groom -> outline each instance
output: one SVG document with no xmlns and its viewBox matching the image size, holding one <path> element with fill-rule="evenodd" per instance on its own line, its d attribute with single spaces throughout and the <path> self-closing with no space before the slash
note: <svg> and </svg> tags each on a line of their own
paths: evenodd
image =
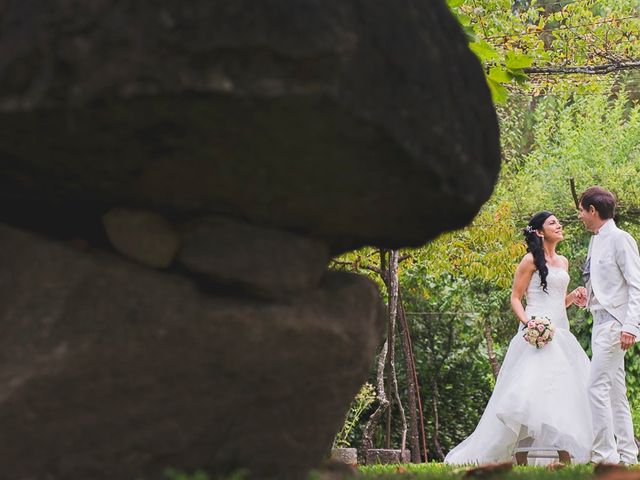
<svg viewBox="0 0 640 480">
<path fill-rule="evenodd" d="M 640 259 L 636 242 L 628 233 L 619 229 L 613 219 L 617 200 L 612 193 L 598 186 L 592 186 L 581 195 L 579 203 L 579 216 L 588 231 L 595 233 L 591 239 L 584 271 L 586 291 L 581 304 L 588 307 L 593 317 L 591 374 L 589 387 L 594 433 L 592 461 L 597 462 L 633 464 L 637 463 L 638 449 L 635 442 L 631 414 L 626 392 L 624 361 L 625 352 L 638 340 L 640 333 Z"/>
</svg>

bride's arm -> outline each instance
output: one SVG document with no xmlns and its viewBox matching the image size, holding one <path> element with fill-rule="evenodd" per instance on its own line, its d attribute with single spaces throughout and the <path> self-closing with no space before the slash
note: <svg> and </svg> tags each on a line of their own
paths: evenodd
<svg viewBox="0 0 640 480">
<path fill-rule="evenodd" d="M 526 316 L 524 307 L 522 303 L 522 299 L 525 293 L 535 269 L 532 254 L 526 254 L 518 266 L 515 273 L 511 294 L 511 306 L 513 311 L 520 322 L 526 325 L 529 319 Z"/>
<path fill-rule="evenodd" d="M 565 307 L 567 308 L 573 304 L 576 303 L 577 298 L 576 295 L 578 289 L 576 289 L 566 294 L 565 299 Z"/>
<path fill-rule="evenodd" d="M 578 304 L 578 293 L 585 287 L 579 287 L 565 295 L 565 308 L 567 308 L 573 304 Z M 567 259 L 563 256 L 560 257 L 563 259 L 565 271 L 568 272 L 569 264 Z"/>
</svg>

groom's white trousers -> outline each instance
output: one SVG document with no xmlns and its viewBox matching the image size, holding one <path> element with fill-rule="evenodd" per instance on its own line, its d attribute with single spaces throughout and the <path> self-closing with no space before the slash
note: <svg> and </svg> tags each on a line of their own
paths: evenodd
<svg viewBox="0 0 640 480">
<path fill-rule="evenodd" d="M 620 341 L 621 324 L 615 320 L 594 325 L 592 333 L 592 357 L 589 392 L 592 414 L 594 433 L 594 443 L 592 455 L 592 462 L 607 462 L 616 463 L 620 461 L 630 464 L 637 464 L 638 449 L 634 439 L 633 424 L 626 390 L 624 360 L 625 351 L 621 350 Z"/>
</svg>

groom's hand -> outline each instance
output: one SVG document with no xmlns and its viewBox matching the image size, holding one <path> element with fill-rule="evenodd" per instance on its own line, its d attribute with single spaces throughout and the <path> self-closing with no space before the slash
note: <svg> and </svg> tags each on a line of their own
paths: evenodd
<svg viewBox="0 0 640 480">
<path fill-rule="evenodd" d="M 626 350 L 633 346 L 636 340 L 635 336 L 629 333 L 625 332 L 621 332 L 621 338 L 620 336 L 621 346 L 622 350 Z"/>
<path fill-rule="evenodd" d="M 587 303 L 587 301 L 586 288 L 581 286 L 577 287 L 574 291 L 574 302 L 577 306 L 581 307 L 585 307 Z"/>
</svg>

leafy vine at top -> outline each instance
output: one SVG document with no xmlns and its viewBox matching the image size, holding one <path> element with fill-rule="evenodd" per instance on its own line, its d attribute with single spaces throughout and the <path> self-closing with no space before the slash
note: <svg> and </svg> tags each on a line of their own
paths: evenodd
<svg viewBox="0 0 640 480">
<path fill-rule="evenodd" d="M 448 0 L 449 6 L 468 36 L 470 48 L 479 58 L 485 68 L 486 77 L 495 102 L 500 103 L 505 101 L 510 90 L 539 95 L 555 91 L 573 91 L 579 93 L 596 93 L 610 85 L 621 71 L 640 68 L 640 3 L 636 0 Z M 559 80 L 559 75 L 572 75 L 571 83 Z"/>
</svg>

